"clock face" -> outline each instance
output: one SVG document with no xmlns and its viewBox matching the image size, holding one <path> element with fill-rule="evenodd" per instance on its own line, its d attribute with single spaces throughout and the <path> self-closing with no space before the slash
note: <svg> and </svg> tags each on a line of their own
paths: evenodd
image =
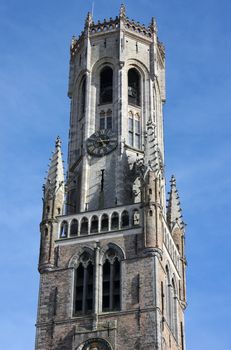
<svg viewBox="0 0 231 350">
<path fill-rule="evenodd" d="M 96 132 L 88 138 L 87 143 L 87 150 L 89 154 L 99 157 L 103 156 L 113 151 L 117 146 L 117 139 L 116 134 L 111 131 L 113 130 L 108 129 L 104 129 Z"/>
</svg>

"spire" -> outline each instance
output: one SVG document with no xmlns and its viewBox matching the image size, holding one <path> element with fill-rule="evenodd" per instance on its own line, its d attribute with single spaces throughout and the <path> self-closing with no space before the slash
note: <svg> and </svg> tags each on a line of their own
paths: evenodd
<svg viewBox="0 0 231 350">
<path fill-rule="evenodd" d="M 183 218 L 181 214 L 182 210 L 181 209 L 180 203 L 179 196 L 176 185 L 176 180 L 174 176 L 172 174 L 171 180 L 170 182 L 171 186 L 169 194 L 169 197 L 167 209 L 167 221 L 171 231 L 176 224 L 181 228 L 185 227 L 184 226 Z"/>
<path fill-rule="evenodd" d="M 60 188 L 64 189 L 64 171 L 62 158 L 61 145 L 61 141 L 59 136 L 58 136 L 55 143 L 55 150 L 53 153 L 49 167 L 47 179 L 46 177 L 46 184 L 44 185 L 45 197 L 49 194 L 49 197 L 53 197 L 57 192 Z"/>
<path fill-rule="evenodd" d="M 119 17 L 121 18 L 125 18 L 126 16 L 126 9 L 124 4 L 121 4 L 120 8 Z"/>
</svg>

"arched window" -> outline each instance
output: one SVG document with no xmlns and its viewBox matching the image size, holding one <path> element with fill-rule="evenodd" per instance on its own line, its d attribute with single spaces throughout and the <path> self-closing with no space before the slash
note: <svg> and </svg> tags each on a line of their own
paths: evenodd
<svg viewBox="0 0 231 350">
<path fill-rule="evenodd" d="M 117 212 L 113 212 L 112 216 L 111 217 L 111 229 L 114 230 L 119 228 L 119 216 Z"/>
<path fill-rule="evenodd" d="M 132 221 L 133 226 L 138 226 L 140 223 L 140 214 L 138 210 L 136 208 L 133 212 Z"/>
<path fill-rule="evenodd" d="M 121 219 L 121 227 L 125 227 L 129 226 L 129 214 L 126 210 L 122 212 Z"/>
<path fill-rule="evenodd" d="M 93 274 L 94 276 L 93 260 L 89 253 L 85 252 L 81 255 L 78 268 L 76 269 L 75 284 L 75 293 L 74 310 L 74 314 L 84 314 L 92 312 L 93 308 L 93 299 L 94 281 Z"/>
<path fill-rule="evenodd" d="M 88 220 L 85 216 L 81 221 L 81 224 L 80 235 L 84 235 L 88 234 Z"/>
<path fill-rule="evenodd" d="M 73 219 L 71 223 L 70 230 L 70 236 L 77 236 L 78 232 L 78 221 L 75 219 Z"/>
<path fill-rule="evenodd" d="M 120 274 L 120 263 L 119 258 L 117 252 L 111 248 L 106 252 L 103 267 L 103 311 L 111 311 L 120 309 L 120 279 L 121 281 Z"/>
<path fill-rule="evenodd" d="M 80 107 L 80 117 L 83 117 L 85 115 L 86 101 L 86 77 L 84 77 L 81 84 L 81 90 Z"/>
<path fill-rule="evenodd" d="M 106 67 L 102 69 L 100 75 L 100 104 L 112 103 L 113 97 L 113 72 L 112 68 L 108 67 Z"/>
<path fill-rule="evenodd" d="M 109 229 L 109 221 L 108 216 L 107 214 L 103 214 L 102 216 L 101 223 L 101 231 L 108 231 Z"/>
<path fill-rule="evenodd" d="M 61 225 L 60 234 L 60 238 L 66 238 L 68 235 L 68 223 L 65 221 L 63 221 Z"/>
<path fill-rule="evenodd" d="M 97 233 L 98 231 L 98 217 L 94 215 L 91 220 L 91 228 L 90 232 L 93 233 Z"/>
<path fill-rule="evenodd" d="M 131 68 L 128 72 L 128 104 L 133 105 L 140 106 L 140 75 L 136 69 L 135 68 Z"/>
</svg>

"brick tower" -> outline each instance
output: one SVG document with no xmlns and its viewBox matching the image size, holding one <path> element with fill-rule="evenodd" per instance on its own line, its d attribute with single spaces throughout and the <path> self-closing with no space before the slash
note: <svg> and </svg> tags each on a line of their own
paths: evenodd
<svg viewBox="0 0 231 350">
<path fill-rule="evenodd" d="M 184 327 L 184 311 L 186 306 L 184 237 L 185 235 L 175 177 L 171 178 L 171 186 L 167 209 L 165 194 L 163 130 L 163 105 L 165 101 L 165 52 L 163 44 L 158 40 L 155 20 L 147 27 L 128 18 L 122 4 L 118 18 L 94 22 L 90 13 L 87 17 L 84 30 L 78 38 L 73 37 L 70 52 L 69 96 L 71 100 L 71 110 L 68 157 L 68 169 L 66 181 L 64 177 L 60 138 L 57 138 L 44 190 L 39 267 L 40 284 L 36 339 L 36 350 L 185 350 Z"/>
</svg>

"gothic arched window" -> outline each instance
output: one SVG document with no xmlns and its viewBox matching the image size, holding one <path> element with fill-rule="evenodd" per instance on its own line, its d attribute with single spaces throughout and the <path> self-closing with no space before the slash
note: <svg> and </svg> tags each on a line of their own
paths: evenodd
<svg viewBox="0 0 231 350">
<path fill-rule="evenodd" d="M 140 106 L 140 75 L 138 71 L 134 68 L 130 68 L 128 72 L 128 104 L 133 105 Z"/>
<path fill-rule="evenodd" d="M 85 252 L 81 255 L 78 268 L 76 269 L 75 284 L 75 291 L 74 310 L 74 314 L 84 314 L 92 312 L 93 308 L 93 303 L 94 277 L 93 279 L 94 273 L 93 260 L 89 253 Z"/>
<path fill-rule="evenodd" d="M 121 281 L 120 274 L 120 262 L 119 257 L 115 249 L 109 248 L 105 255 L 105 258 L 103 266 L 103 301 L 102 305 L 103 311 L 111 311 L 120 309 L 120 279 Z"/>
<path fill-rule="evenodd" d="M 65 221 L 63 221 L 61 225 L 60 234 L 60 238 L 66 238 L 68 235 L 68 223 Z"/>
<path fill-rule="evenodd" d="M 102 69 L 100 73 L 100 96 L 99 101 L 100 99 L 100 104 L 112 103 L 113 97 L 113 69 L 107 66 Z"/>
<path fill-rule="evenodd" d="M 77 236 L 78 232 L 78 221 L 75 219 L 73 219 L 71 223 L 70 230 L 70 236 Z"/>
</svg>

